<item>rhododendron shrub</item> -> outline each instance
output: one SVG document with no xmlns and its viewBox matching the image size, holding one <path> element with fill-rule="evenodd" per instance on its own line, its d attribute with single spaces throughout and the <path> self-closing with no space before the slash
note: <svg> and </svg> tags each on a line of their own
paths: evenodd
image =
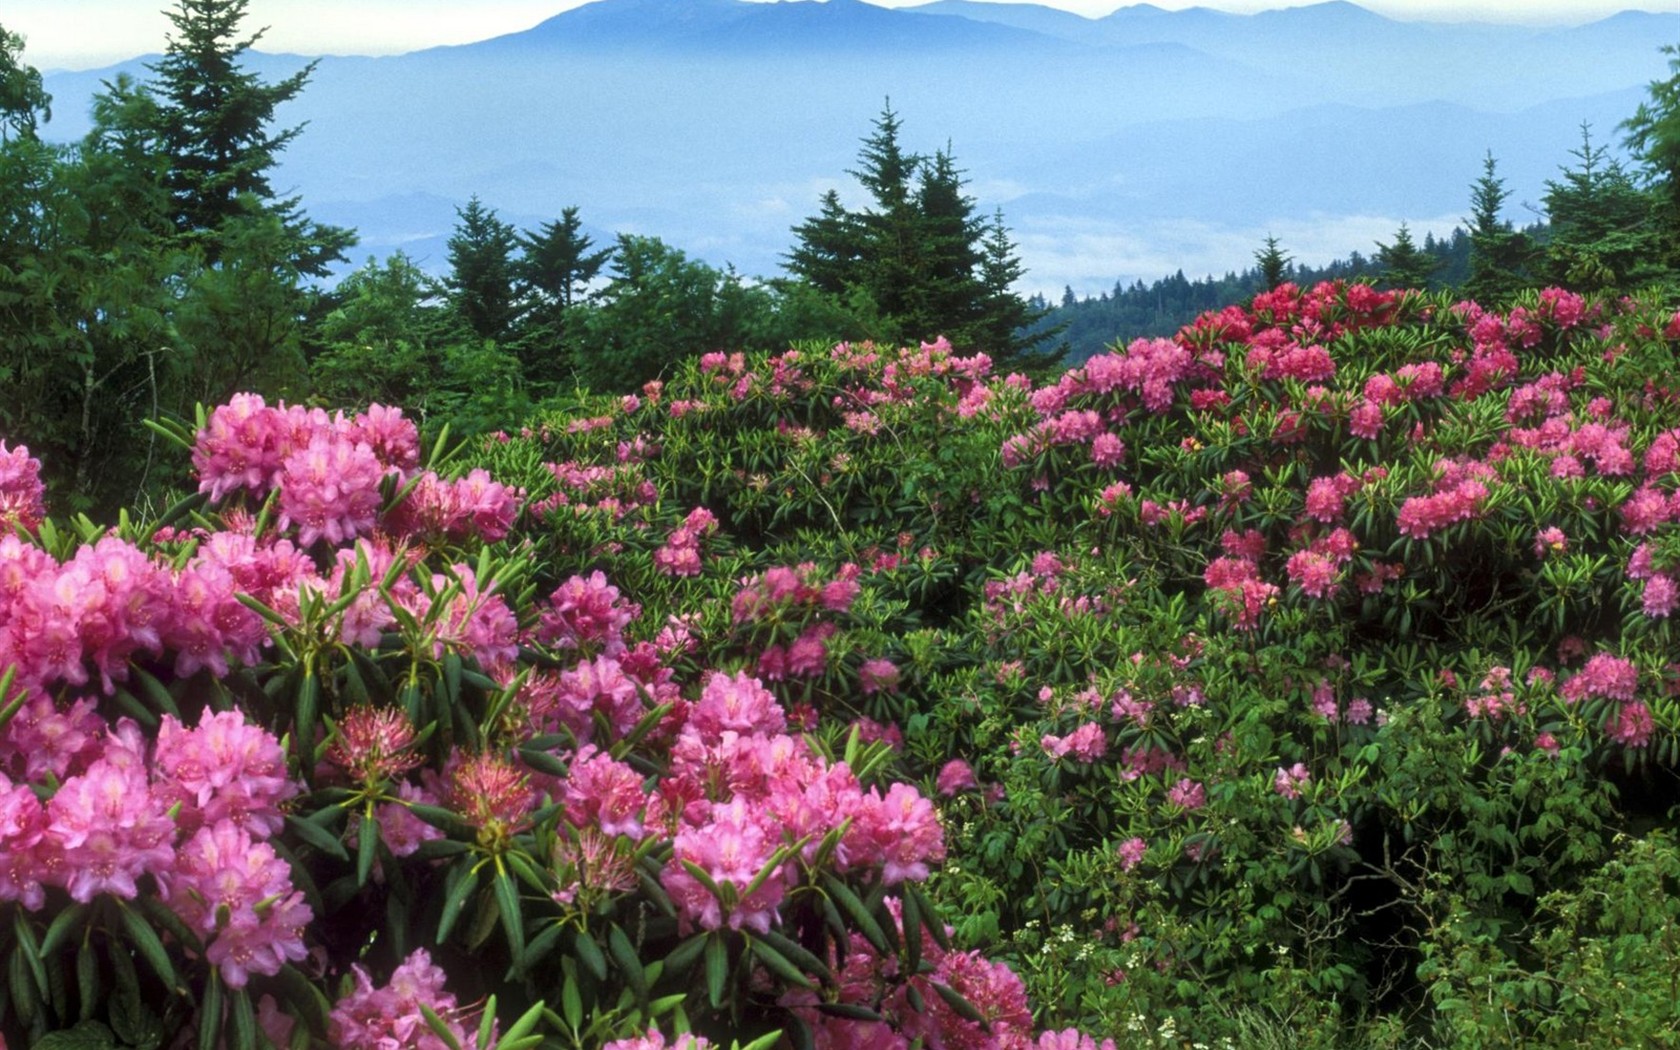
<svg viewBox="0 0 1680 1050">
<path fill-rule="evenodd" d="M 1680 1026 L 1660 981 L 1680 960 L 1659 922 L 1612 900 L 1612 887 L 1672 890 L 1680 679 L 1671 621 L 1680 600 L 1680 416 L 1673 304 L 1544 291 L 1503 309 L 1334 283 L 1280 288 L 1036 383 L 947 344 L 802 346 L 771 355 L 706 355 L 628 398 L 580 398 L 478 446 L 424 442 L 396 408 L 337 414 L 237 396 L 191 431 L 198 494 L 165 522 L 65 526 L 37 510 L 18 441 L 3 453 L 18 529 L 0 539 L 0 650 L 11 669 L 0 748 L 0 948 L 10 950 L 4 1035 L 15 1044 L 87 1018 L 128 1038 L 141 1022 L 229 1043 L 512 1045 L 543 1036 L 566 1046 L 1085 1047 L 1276 1042 L 1308 1046 L 1604 1042 L 1604 1003 L 1626 1015 L 1630 1040 Z"/>
<path fill-rule="evenodd" d="M 15 534 L 0 540 L 0 838 L 9 981 L 0 1035 L 23 1046 L 79 1022 L 140 1044 L 533 1047 L 548 1033 L 577 1045 L 629 1039 L 694 1046 L 811 1038 L 818 1016 L 827 1040 L 864 1025 L 952 1046 L 990 1040 L 990 988 L 1007 989 L 1009 1021 L 1029 1040 L 1032 1020 L 1012 971 L 968 951 L 924 974 L 948 940 L 924 884 L 947 855 L 937 809 L 921 788 L 894 777 L 891 747 L 854 728 L 819 733 L 816 714 L 791 715 L 765 681 L 851 682 L 861 695 L 895 692 L 902 679 L 884 654 L 846 666 L 827 647 L 860 594 L 860 564 L 733 567 L 719 641 L 674 588 L 707 580 L 704 564 L 625 566 L 611 545 L 548 560 L 537 538 L 569 504 L 496 479 L 486 467 L 420 463 L 416 429 L 394 408 L 336 415 L 242 395 L 203 414 L 190 440 L 199 493 L 164 521 L 72 535 L 41 516 L 28 450 L 6 456 Z M 698 555 L 718 528 L 708 512 L 692 505 L 657 543 Z M 838 973 L 857 933 L 884 976 L 863 990 L 843 990 Z M 624 500 L 588 512 L 635 529 Z M 660 493 L 647 481 L 634 492 L 654 521 Z M 636 464 L 655 452 L 632 439 L 617 461 Z M 662 586 L 643 597 L 613 578 Z M 539 470 L 587 480 L 590 467 Z"/>
</svg>

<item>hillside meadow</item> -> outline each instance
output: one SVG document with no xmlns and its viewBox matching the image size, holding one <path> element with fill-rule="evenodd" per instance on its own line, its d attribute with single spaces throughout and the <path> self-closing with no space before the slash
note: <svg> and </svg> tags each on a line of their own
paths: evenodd
<svg viewBox="0 0 1680 1050">
<path fill-rule="evenodd" d="M 181 503 L 104 522 L 51 514 L 26 447 L 0 445 L 0 708 L 0 1039 L 28 1047 L 1005 1047 L 1673 1045 L 1680 969 L 1674 608 L 1680 604 L 1680 391 L 1672 386 L 1680 320 L 1670 304 L 1544 289 L 1499 312 L 1442 297 L 1327 283 L 1279 288 L 1036 385 L 950 346 L 805 345 L 773 355 L 706 354 L 630 396 L 590 397 L 492 437 L 427 443 L 397 405 L 344 414 L 241 395 L 163 430 L 180 440 Z"/>
</svg>

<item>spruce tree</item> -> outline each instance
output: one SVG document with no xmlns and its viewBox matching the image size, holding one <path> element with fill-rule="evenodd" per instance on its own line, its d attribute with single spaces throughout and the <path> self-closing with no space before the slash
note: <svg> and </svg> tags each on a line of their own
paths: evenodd
<svg viewBox="0 0 1680 1050">
<path fill-rule="evenodd" d="M 1262 248 L 1256 251 L 1254 256 L 1262 284 L 1267 292 L 1274 290 L 1287 280 L 1293 258 L 1281 248 L 1278 238 L 1269 234 L 1263 243 Z M 1183 281 L 1182 270 L 1177 276 Z"/>
<path fill-rule="evenodd" d="M 515 230 L 474 195 L 464 208 L 457 208 L 458 221 L 447 245 L 450 272 L 445 281 L 451 305 L 464 325 L 480 339 L 502 341 L 510 336 L 517 314 L 514 279 L 517 238 Z"/>
<path fill-rule="evenodd" d="M 819 291 L 834 296 L 846 295 L 855 279 L 863 254 L 863 236 L 858 219 L 842 205 L 837 191 L 830 189 L 823 194 L 817 215 L 794 228 L 795 247 L 786 258 L 785 269 Z"/>
<path fill-rule="evenodd" d="M 1547 279 L 1588 291 L 1627 287 L 1662 274 L 1660 236 L 1657 225 L 1652 221 L 1658 198 L 1638 185 L 1606 146 L 1593 144 L 1589 125 L 1582 124 L 1582 145 L 1571 153 L 1579 163 L 1562 171 L 1560 179 L 1547 181 L 1545 199 L 1549 228 L 1546 256 Z"/>
<path fill-rule="evenodd" d="M 299 210 L 297 199 L 275 199 L 269 176 L 281 151 L 303 131 L 301 126 L 275 130 L 273 123 L 276 109 L 302 92 L 316 64 L 270 85 L 244 66 L 245 53 L 262 37 L 264 31 L 241 37 L 239 27 L 246 15 L 247 0 L 178 0 L 168 15 L 173 28 L 164 57 L 149 67 L 154 77 L 149 87 L 157 99 L 155 133 L 170 162 L 166 183 L 173 197 L 177 229 L 200 246 L 208 263 L 218 263 L 230 233 L 223 227 L 261 210 L 274 215 L 293 242 L 286 253 L 300 274 L 321 277 L 355 240 L 351 232 L 310 222 Z"/>
<path fill-rule="evenodd" d="M 521 254 L 511 262 L 522 313 L 514 348 L 523 365 L 528 379 L 543 382 L 557 381 L 565 371 L 573 334 L 572 313 L 584 300 L 589 283 L 596 278 L 612 253 L 612 247 L 592 251 L 594 240 L 584 233 L 578 207 L 566 207 L 560 219 L 544 223 L 537 232 L 521 234 L 517 239 Z"/>
<path fill-rule="evenodd" d="M 787 271 L 834 301 L 881 319 L 906 341 L 946 335 L 959 349 L 987 351 L 1003 365 L 1045 336 L 1022 339 L 1020 327 L 1034 315 L 1010 288 L 1023 272 L 1000 215 L 989 221 L 976 214 L 976 201 L 965 192 L 966 181 L 948 146 L 930 157 L 910 152 L 900 143 L 901 120 L 888 103 L 859 150 L 858 167 L 848 172 L 867 190 L 873 205 L 857 213 L 844 208 L 836 191 L 824 193 L 819 213 L 793 229 L 796 245 L 785 258 Z"/>
<path fill-rule="evenodd" d="M 1470 242 L 1470 275 L 1463 288 L 1466 296 L 1486 305 L 1502 304 L 1527 284 L 1525 273 L 1532 247 L 1529 238 L 1501 217 L 1508 195 L 1502 179 L 1497 176 L 1497 164 L 1490 150 L 1485 157 L 1482 176 L 1472 185 L 1471 215 L 1467 219 Z"/>
<path fill-rule="evenodd" d="M 1431 253 L 1417 246 L 1406 223 L 1402 222 L 1391 243 L 1377 242 L 1376 262 L 1383 268 L 1382 284 L 1389 288 L 1427 290 L 1434 274 L 1442 264 Z"/>
</svg>

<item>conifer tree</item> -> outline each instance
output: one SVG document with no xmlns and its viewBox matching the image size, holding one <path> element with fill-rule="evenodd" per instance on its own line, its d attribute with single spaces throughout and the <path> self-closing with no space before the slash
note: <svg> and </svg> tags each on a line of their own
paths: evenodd
<svg viewBox="0 0 1680 1050">
<path fill-rule="evenodd" d="M 818 214 L 793 229 L 796 245 L 786 257 L 787 270 L 815 290 L 878 316 L 907 340 L 945 336 L 962 349 L 987 351 L 1004 367 L 1046 336 L 1021 337 L 1022 320 L 1034 315 L 1010 288 L 1023 271 L 999 215 L 988 221 L 976 215 L 976 201 L 965 192 L 966 181 L 948 146 L 929 157 L 907 151 L 900 142 L 901 121 L 888 103 L 860 148 L 857 168 L 849 171 L 869 194 L 873 205 L 857 213 L 844 208 L 836 191 L 824 193 Z"/>
<path fill-rule="evenodd" d="M 1281 248 L 1279 240 L 1274 236 L 1268 235 L 1261 248 L 1255 252 L 1254 256 L 1263 286 L 1268 291 L 1274 290 L 1286 281 L 1293 258 Z M 1181 271 L 1179 277 L 1183 276 Z"/>
<path fill-rule="evenodd" d="M 1607 147 L 1593 143 L 1589 124 L 1582 124 L 1582 145 L 1571 153 L 1578 165 L 1563 169 L 1560 179 L 1547 181 L 1545 198 L 1549 227 L 1546 260 L 1547 278 L 1585 291 L 1625 287 L 1662 274 L 1660 234 L 1653 220 L 1657 202 L 1654 195 L 1638 186 L 1617 158 L 1610 156 Z"/>
<path fill-rule="evenodd" d="M 612 252 L 612 247 L 592 251 L 594 240 L 584 233 L 578 207 L 566 207 L 560 219 L 544 223 L 538 231 L 521 234 L 517 239 L 521 254 L 511 262 L 522 313 L 515 347 L 528 379 L 544 382 L 558 380 L 564 371 L 570 348 L 573 311 L 583 302 L 589 283 L 596 279 Z"/>
<path fill-rule="evenodd" d="M 302 132 L 302 126 L 274 129 L 276 109 L 302 92 L 316 64 L 270 85 L 244 66 L 244 55 L 263 36 L 263 30 L 242 38 L 238 28 L 246 16 L 247 0 L 178 0 L 168 15 L 173 28 L 165 55 L 149 68 L 153 75 L 150 88 L 157 100 L 154 133 L 170 162 L 166 183 L 173 197 L 177 230 L 199 244 L 208 263 L 219 262 L 229 232 L 224 227 L 262 209 L 277 218 L 293 242 L 287 253 L 299 273 L 321 277 L 355 239 L 349 231 L 312 223 L 301 213 L 296 199 L 276 199 L 268 176 L 282 150 Z"/>
<path fill-rule="evenodd" d="M 471 332 L 481 339 L 503 341 L 511 334 L 517 313 L 514 283 L 517 236 L 515 230 L 474 194 L 464 208 L 457 208 L 458 222 L 447 244 L 450 273 L 445 282 L 450 294 L 450 302 L 460 319 Z"/>
<path fill-rule="evenodd" d="M 1485 156 L 1482 175 L 1472 186 L 1471 214 L 1467 220 L 1470 242 L 1470 275 L 1463 288 L 1467 296 L 1485 305 L 1502 304 L 1527 284 L 1525 271 L 1532 248 L 1530 239 L 1501 217 L 1508 195 L 1503 179 L 1498 177 L 1496 160 L 1490 150 Z"/>
<path fill-rule="evenodd" d="M 797 243 L 787 258 L 786 269 L 818 291 L 835 296 L 845 295 L 855 278 L 863 255 L 862 234 L 858 218 L 843 207 L 837 191 L 830 189 L 821 198 L 818 214 L 793 229 Z"/>
<path fill-rule="evenodd" d="M 1434 274 L 1442 263 L 1428 251 L 1417 246 L 1406 223 L 1402 221 L 1391 243 L 1377 242 L 1376 262 L 1383 268 L 1382 284 L 1389 288 L 1427 290 Z"/>
</svg>

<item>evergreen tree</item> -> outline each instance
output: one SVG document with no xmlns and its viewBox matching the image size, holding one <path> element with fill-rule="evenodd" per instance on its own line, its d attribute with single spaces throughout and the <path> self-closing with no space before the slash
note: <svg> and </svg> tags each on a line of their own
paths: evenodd
<svg viewBox="0 0 1680 1050">
<path fill-rule="evenodd" d="M 1581 148 L 1571 151 L 1579 165 L 1563 169 L 1561 179 L 1547 181 L 1545 202 L 1549 225 L 1546 259 L 1549 279 L 1588 291 L 1625 287 L 1662 274 L 1660 238 L 1652 217 L 1656 207 L 1656 196 L 1640 188 L 1616 158 L 1609 156 L 1607 147 L 1593 143 L 1589 126 L 1583 123 Z"/>
<path fill-rule="evenodd" d="M 1648 84 L 1648 98 L 1621 127 L 1626 133 L 1626 146 L 1638 157 L 1658 201 L 1657 214 L 1666 265 L 1672 269 L 1680 269 L 1680 46 L 1666 44 L 1661 50 L 1668 58 L 1670 77 Z"/>
<path fill-rule="evenodd" d="M 451 305 L 466 328 L 483 340 L 504 341 L 510 336 L 517 314 L 514 280 L 517 235 L 512 226 L 501 219 L 474 194 L 464 208 L 457 208 L 458 221 L 447 245 L 450 273 L 445 281 Z"/>
<path fill-rule="evenodd" d="M 518 239 L 522 254 L 515 264 L 515 274 L 525 289 L 543 304 L 569 309 L 580 301 L 588 284 L 597 277 L 612 252 L 610 247 L 592 251 L 593 239 L 583 232 L 579 210 L 576 206 L 563 208 L 561 219 L 544 223 L 537 233 L 522 233 Z"/>
<path fill-rule="evenodd" d="M 1402 222 L 1390 244 L 1377 243 L 1376 263 L 1382 268 L 1382 284 L 1390 288 L 1427 290 L 1434 274 L 1442 263 L 1426 249 L 1420 249 L 1416 244 L 1406 223 Z M 1426 234 L 1426 243 L 1430 240 Z"/>
<path fill-rule="evenodd" d="M 1531 241 L 1525 233 L 1516 230 L 1501 217 L 1508 194 L 1503 181 L 1497 174 L 1497 164 L 1490 150 L 1484 159 L 1483 174 L 1472 186 L 1471 214 L 1468 218 L 1470 245 L 1470 273 L 1463 289 L 1467 296 L 1486 305 L 1502 304 L 1527 284 L 1525 270 L 1531 251 Z"/>
<path fill-rule="evenodd" d="M 21 60 L 25 40 L 19 35 L 9 32 L 0 24 L 0 144 L 14 137 L 34 139 L 39 123 L 50 120 L 51 96 L 45 92 L 40 72 Z"/>
<path fill-rule="evenodd" d="M 236 234 L 224 228 L 261 210 L 277 218 L 292 243 L 286 250 L 292 267 L 307 276 L 322 276 L 355 240 L 349 231 L 313 223 L 300 213 L 296 199 L 276 200 L 268 177 L 281 152 L 303 128 L 272 128 L 276 108 L 300 94 L 315 67 L 314 63 L 273 85 L 243 67 L 243 55 L 263 36 L 262 30 L 242 39 L 238 29 L 246 14 L 247 0 L 179 0 L 168 16 L 174 28 L 164 57 L 150 67 L 157 99 L 155 134 L 171 163 L 165 180 L 174 200 L 176 228 L 199 243 L 210 265 L 219 262 L 226 240 Z"/>
<path fill-rule="evenodd" d="M 855 280 L 863 255 L 863 235 L 858 218 L 843 207 L 837 191 L 831 189 L 823 194 L 817 215 L 794 228 L 795 247 L 787 257 L 786 269 L 818 291 L 834 296 L 844 296 Z"/>
<path fill-rule="evenodd" d="M 965 181 L 947 147 L 920 165 L 913 210 L 914 255 L 917 280 L 912 285 L 913 293 L 907 296 L 905 319 L 911 336 L 945 334 L 964 343 L 970 340 L 987 304 L 977 269 L 983 259 L 980 241 L 987 226 L 975 217 L 975 200 L 963 192 Z"/>
<path fill-rule="evenodd" d="M 1010 287 L 1023 271 L 1000 217 L 980 218 L 949 147 L 929 157 L 909 152 L 900 143 L 901 121 L 888 103 L 860 148 L 857 168 L 849 171 L 869 194 L 873 205 L 857 213 L 844 208 L 836 191 L 824 193 L 819 213 L 793 229 L 796 244 L 785 260 L 788 271 L 814 289 L 849 307 L 861 317 L 880 317 L 905 341 L 945 336 L 960 348 L 990 352 L 1001 367 L 1011 366 L 1034 340 L 1023 341 L 1020 321 L 1033 315 Z"/>
<path fill-rule="evenodd" d="M 1274 290 L 1288 279 L 1292 257 L 1282 249 L 1276 236 L 1268 235 L 1261 248 L 1255 252 L 1254 257 L 1261 274 L 1261 282 L 1266 291 Z M 1183 281 L 1183 275 L 1181 270 L 1177 277 Z"/>
<path fill-rule="evenodd" d="M 568 319 L 584 298 L 589 283 L 596 278 L 612 253 L 611 247 L 592 251 L 593 239 L 584 233 L 578 207 L 566 207 L 559 220 L 547 222 L 536 232 L 520 234 L 517 241 L 522 253 L 513 262 L 513 273 L 523 304 L 524 315 L 515 348 L 524 365 L 527 378 L 547 383 L 559 379 L 565 368 L 569 341 Z"/>
</svg>

